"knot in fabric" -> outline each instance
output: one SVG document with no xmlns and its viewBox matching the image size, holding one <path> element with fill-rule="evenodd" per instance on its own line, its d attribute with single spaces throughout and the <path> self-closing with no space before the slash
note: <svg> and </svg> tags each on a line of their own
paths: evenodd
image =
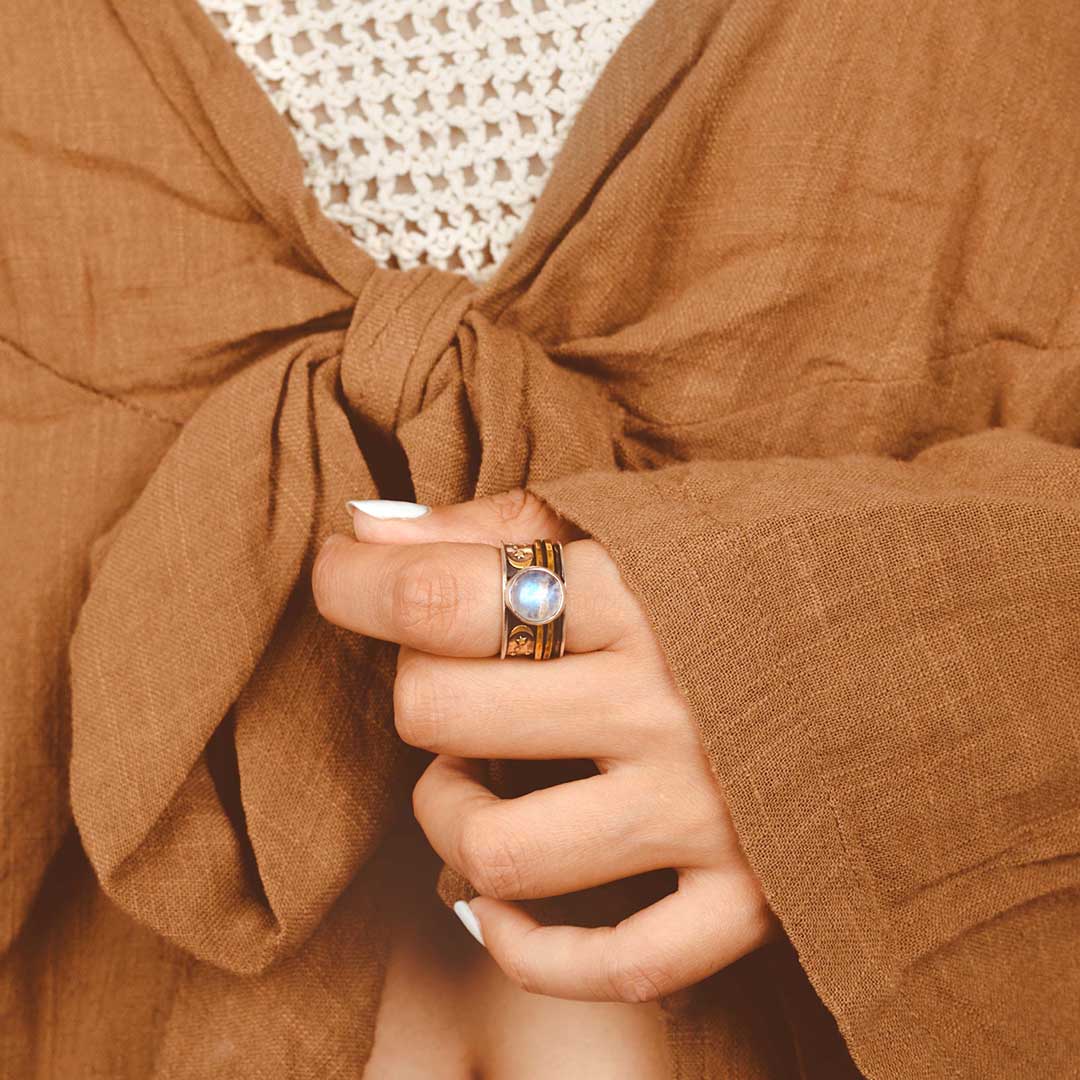
<svg viewBox="0 0 1080 1080">
<path fill-rule="evenodd" d="M 610 411 L 595 381 L 556 365 L 533 338 L 472 308 L 473 286 L 451 273 L 426 268 L 412 272 L 375 270 L 363 285 L 348 329 L 301 334 L 228 379 L 207 397 L 182 430 L 102 553 L 72 644 L 73 720 L 72 803 L 84 845 L 108 892 L 135 916 L 204 959 L 255 972 L 306 938 L 381 836 L 371 823 L 386 818 L 410 765 L 410 750 L 396 737 L 389 714 L 395 654 L 392 646 L 337 630 L 320 617 L 311 598 L 310 569 L 323 537 L 348 527 L 344 504 L 348 498 L 413 497 L 432 502 L 457 501 L 611 460 Z M 225 925 L 203 917 L 225 896 L 233 915 Z M 161 882 L 184 880 L 182 897 Z M 307 842 L 313 831 L 331 840 L 315 846 Z"/>
</svg>

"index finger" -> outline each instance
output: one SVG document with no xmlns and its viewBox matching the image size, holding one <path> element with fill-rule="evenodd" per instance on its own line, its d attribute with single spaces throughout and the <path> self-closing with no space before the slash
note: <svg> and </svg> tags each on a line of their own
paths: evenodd
<svg viewBox="0 0 1080 1080">
<path fill-rule="evenodd" d="M 489 544 L 441 542 L 403 545 L 363 543 L 335 533 L 323 546 L 313 566 L 312 587 L 317 607 L 324 617 L 345 629 L 444 656 L 483 657 L 499 654 L 503 607 L 499 548 Z M 584 539 L 564 545 L 566 651 L 589 652 L 612 647 L 621 640 L 633 620 L 633 602 L 609 556 L 598 542 Z"/>
</svg>

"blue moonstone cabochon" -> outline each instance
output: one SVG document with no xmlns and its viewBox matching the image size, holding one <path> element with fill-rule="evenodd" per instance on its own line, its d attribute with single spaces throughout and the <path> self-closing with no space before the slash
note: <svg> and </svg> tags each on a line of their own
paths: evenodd
<svg viewBox="0 0 1080 1080">
<path fill-rule="evenodd" d="M 509 606 L 516 616 L 524 622 L 535 625 L 545 624 L 556 618 L 562 609 L 564 601 L 564 586 L 560 579 L 553 573 L 543 568 L 532 568 L 518 572 L 508 584 L 506 598 Z"/>
</svg>

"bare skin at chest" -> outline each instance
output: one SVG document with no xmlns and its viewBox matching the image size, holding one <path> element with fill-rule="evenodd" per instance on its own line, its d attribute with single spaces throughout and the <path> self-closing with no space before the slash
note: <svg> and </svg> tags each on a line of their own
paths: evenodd
<svg viewBox="0 0 1080 1080">
<path fill-rule="evenodd" d="M 414 822 L 394 837 L 401 882 L 401 901 L 389 914 L 390 950 L 371 1056 L 363 1080 L 549 1080 L 553 1076 L 587 1076 L 601 1080 L 633 1076 L 642 1080 L 668 1080 L 671 1074 L 662 1015 L 657 1003 L 631 1004 L 566 1000 L 527 993 L 512 983 L 433 892 L 440 862 Z"/>
</svg>

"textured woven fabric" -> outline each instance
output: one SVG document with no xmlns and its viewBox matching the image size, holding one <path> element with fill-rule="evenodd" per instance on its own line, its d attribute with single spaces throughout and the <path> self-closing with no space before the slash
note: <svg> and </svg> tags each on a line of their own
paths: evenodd
<svg viewBox="0 0 1080 1080">
<path fill-rule="evenodd" d="M 379 266 L 400 269 L 429 265 L 465 273 L 476 282 L 488 280 L 523 226 L 582 103 L 611 54 L 652 0 L 327 0 L 267 0 L 199 0 L 291 126 L 305 164 L 304 177 L 327 216 L 345 226 Z"/>
<path fill-rule="evenodd" d="M 313 553 L 327 533 L 348 529 L 344 500 L 379 495 L 442 504 L 525 484 L 600 540 L 642 602 L 693 710 L 746 851 L 789 938 L 662 1002 L 677 1078 L 1074 1076 L 1080 1026 L 1080 793 L 1080 9 L 1070 0 L 699 0 L 656 0 L 616 51 L 584 105 L 526 226 L 484 286 L 438 268 L 382 269 L 317 205 L 289 127 L 196 1 L 87 0 L 64 5 L 12 0 L 0 7 L 0 471 L 5 502 L 0 747 L 0 1075 L 16 1077 L 357 1077 L 370 1050 L 383 975 L 388 835 L 427 759 L 397 739 L 390 714 L 394 647 L 336 630 L 315 614 L 308 582 Z M 662 873 L 535 904 L 543 919 L 603 917 L 671 887 Z M 544 780 L 544 769 L 493 762 L 493 783 L 504 793 Z M 440 896 L 469 895 L 468 885 L 445 870 Z"/>
</svg>

